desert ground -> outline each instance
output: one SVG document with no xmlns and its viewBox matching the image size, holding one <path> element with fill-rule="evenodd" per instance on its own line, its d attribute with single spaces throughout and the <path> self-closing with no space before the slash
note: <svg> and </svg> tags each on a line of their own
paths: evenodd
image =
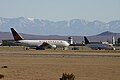
<svg viewBox="0 0 120 80">
<path fill-rule="evenodd" d="M 57 52 L 51 51 L 12 51 L 6 50 L 8 51 L 0 51 L 0 74 L 3 74 L 4 76 L 5 77 L 0 80 L 59 80 L 59 78 L 61 78 L 63 73 L 73 73 L 75 76 L 75 80 L 120 80 L 120 53 L 108 53 L 110 52 L 105 53 L 101 53 L 95 52 L 97 53 L 87 52 L 88 53 L 81 52 L 67 51 L 69 52 L 59 51 L 55 51 Z M 77 54 L 97 54 L 118 55 L 116 56 L 82 56 Z M 7 68 L 3 68 L 3 66 L 7 66 Z M 57 55 L 52 55 L 54 54 L 59 54 Z M 72 56 L 69 56 L 70 55 Z"/>
</svg>

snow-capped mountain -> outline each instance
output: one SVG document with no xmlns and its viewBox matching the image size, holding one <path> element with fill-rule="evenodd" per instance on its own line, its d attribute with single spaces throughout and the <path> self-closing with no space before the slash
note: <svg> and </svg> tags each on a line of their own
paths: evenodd
<svg viewBox="0 0 120 80">
<path fill-rule="evenodd" d="M 118 33 L 120 32 L 120 20 L 117 20 L 111 21 L 107 23 L 100 21 L 97 20 L 93 21 L 88 21 L 81 19 L 74 19 L 67 21 L 58 21 L 54 22 L 54 21 L 45 20 L 30 18 L 21 17 L 15 18 L 4 18 L 0 17 L 0 31 L 3 32 L 10 32 L 10 28 L 12 27 L 16 29 L 18 31 L 22 33 L 32 34 L 45 35 L 79 35 L 77 36 L 84 35 L 93 35 L 106 31 L 110 31 Z"/>
</svg>

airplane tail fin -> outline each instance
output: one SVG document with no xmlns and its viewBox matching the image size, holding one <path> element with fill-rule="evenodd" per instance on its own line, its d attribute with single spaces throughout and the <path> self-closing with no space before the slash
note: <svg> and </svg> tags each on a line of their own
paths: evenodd
<svg viewBox="0 0 120 80">
<path fill-rule="evenodd" d="M 15 28 L 11 28 L 12 34 L 14 38 L 15 41 L 19 40 L 23 40 L 22 36 L 15 30 L 13 29 Z"/>
<path fill-rule="evenodd" d="M 90 44 L 90 43 L 86 36 L 84 36 L 85 44 Z"/>
</svg>

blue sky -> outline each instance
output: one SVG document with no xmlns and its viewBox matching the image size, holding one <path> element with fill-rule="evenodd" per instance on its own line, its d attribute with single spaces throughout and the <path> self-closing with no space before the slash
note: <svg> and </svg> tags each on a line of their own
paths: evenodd
<svg viewBox="0 0 120 80">
<path fill-rule="evenodd" d="M 22 16 L 24 17 L 28 17 L 41 19 L 45 19 L 55 21 L 65 20 L 76 19 L 83 19 L 91 21 L 95 20 L 99 20 L 107 22 L 112 20 L 116 20 L 120 19 L 120 0 L 0 0 L 0 17 L 13 18 Z"/>
</svg>

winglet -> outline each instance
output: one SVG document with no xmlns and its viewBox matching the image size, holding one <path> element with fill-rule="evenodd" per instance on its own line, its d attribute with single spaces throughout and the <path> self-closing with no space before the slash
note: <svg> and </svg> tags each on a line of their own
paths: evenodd
<svg viewBox="0 0 120 80">
<path fill-rule="evenodd" d="M 19 40 L 23 40 L 22 36 L 15 30 L 13 29 L 15 28 L 11 28 L 12 34 L 14 38 L 15 41 Z"/>
<path fill-rule="evenodd" d="M 90 44 L 90 43 L 86 36 L 84 36 L 85 44 Z"/>
</svg>

